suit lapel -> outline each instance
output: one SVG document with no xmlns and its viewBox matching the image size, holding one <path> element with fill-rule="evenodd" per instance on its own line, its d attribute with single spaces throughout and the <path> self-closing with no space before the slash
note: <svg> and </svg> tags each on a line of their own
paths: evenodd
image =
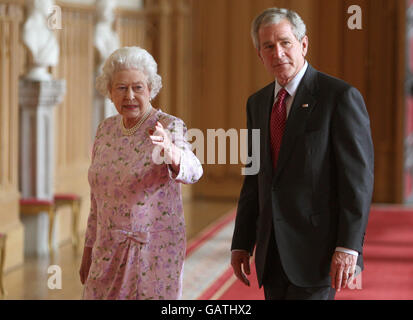
<svg viewBox="0 0 413 320">
<path fill-rule="evenodd" d="M 273 181 L 276 181 L 288 159 L 294 146 L 296 137 L 304 132 L 307 120 L 309 115 L 316 104 L 316 100 L 314 96 L 314 90 L 316 83 L 316 72 L 309 64 L 307 70 L 297 90 L 287 121 L 282 141 L 276 170 L 274 171 Z"/>
</svg>

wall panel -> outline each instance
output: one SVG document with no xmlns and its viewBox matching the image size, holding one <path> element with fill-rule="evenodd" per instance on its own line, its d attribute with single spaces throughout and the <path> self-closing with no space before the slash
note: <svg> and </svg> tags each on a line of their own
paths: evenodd
<svg viewBox="0 0 413 320">
<path fill-rule="evenodd" d="M 402 124 L 402 113 L 398 112 L 404 107 L 398 101 L 397 97 L 401 95 L 399 88 L 403 88 L 403 83 L 399 81 L 400 69 L 398 65 L 405 62 L 399 60 L 398 50 L 405 50 L 398 46 L 398 36 L 403 16 L 400 16 L 399 7 L 404 7 L 404 1 L 393 1 L 379 0 L 377 1 L 369 1 L 367 27 L 369 32 L 368 43 L 368 70 L 367 101 L 371 117 L 373 137 L 375 145 L 375 178 L 376 178 L 374 199 L 377 201 L 388 202 L 400 201 L 402 184 L 400 167 L 398 163 L 403 163 L 403 157 L 400 146 L 403 142 L 398 136 L 398 131 Z"/>
<path fill-rule="evenodd" d="M 60 193 L 75 193 L 82 196 L 83 204 L 81 210 L 81 216 L 79 227 L 83 231 L 86 227 L 86 223 L 89 210 L 89 187 L 87 179 L 87 171 L 90 163 L 91 143 L 92 110 L 93 102 L 93 71 L 94 61 L 93 42 L 94 18 L 95 12 L 93 7 L 63 3 L 59 3 L 62 9 L 62 29 L 55 32 L 60 46 L 60 54 L 59 65 L 53 69 L 54 78 L 66 80 L 66 94 L 62 103 L 55 108 L 55 192 Z M 67 240 L 70 235 L 70 216 L 67 209 L 60 209 L 58 216 L 60 221 L 59 228 L 59 241 Z"/>
<path fill-rule="evenodd" d="M 7 270 L 20 265 L 23 261 L 23 227 L 20 221 L 19 214 L 18 167 L 18 128 L 19 124 L 18 117 L 18 98 L 19 38 L 20 24 L 23 18 L 24 9 L 21 1 L 2 1 L 0 3 L 0 232 L 6 233 L 8 237 L 7 246 L 6 250 L 8 253 L 6 257 L 5 268 Z"/>
<path fill-rule="evenodd" d="M 194 28 L 193 39 L 194 56 L 193 61 L 193 101 L 197 101 L 200 107 L 194 110 L 194 118 L 198 121 L 200 128 L 245 128 L 245 105 L 247 97 L 273 80 L 265 71 L 251 44 L 244 43 L 253 18 L 265 8 L 273 6 L 290 8 L 298 12 L 306 22 L 309 39 L 309 50 L 307 58 L 312 65 L 321 71 L 343 79 L 358 88 L 363 95 L 371 118 L 372 133 L 375 149 L 375 191 L 373 200 L 377 202 L 400 202 L 402 195 L 402 183 L 401 174 L 403 163 L 403 146 L 401 130 L 403 122 L 403 103 L 401 99 L 403 84 L 403 54 L 399 53 L 404 48 L 399 45 L 404 36 L 405 1 L 370 0 L 347 0 L 343 1 L 319 0 L 286 0 L 238 1 L 226 0 L 217 2 L 204 0 L 193 1 Z M 242 177 L 236 177 L 239 165 L 216 165 L 205 165 L 206 171 L 203 181 L 195 186 L 197 196 L 226 197 L 237 197 Z M 347 11 L 350 5 L 359 5 L 362 11 L 362 30 L 352 30 L 348 28 L 347 22 L 351 15 Z"/>
</svg>

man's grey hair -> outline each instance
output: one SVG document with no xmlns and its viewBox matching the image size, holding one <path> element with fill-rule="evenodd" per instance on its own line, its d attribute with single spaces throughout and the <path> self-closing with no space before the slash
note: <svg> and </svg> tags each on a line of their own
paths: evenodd
<svg viewBox="0 0 413 320">
<path fill-rule="evenodd" d="M 151 100 L 154 99 L 162 87 L 162 81 L 161 76 L 157 74 L 157 63 L 149 52 L 139 47 L 124 47 L 119 49 L 118 49 L 111 54 L 104 63 L 102 72 L 96 79 L 96 89 L 104 96 L 109 97 L 109 89 L 112 84 L 112 78 L 115 72 L 127 69 L 135 69 L 144 73 L 147 78 L 147 84 L 150 90 L 150 96 Z"/>
<path fill-rule="evenodd" d="M 269 8 L 265 10 L 261 13 L 253 20 L 251 28 L 251 34 L 252 38 L 255 48 L 260 49 L 259 40 L 259 31 L 261 27 L 274 24 L 278 24 L 285 19 L 291 24 L 293 33 L 299 42 L 302 40 L 306 34 L 306 27 L 301 17 L 294 11 L 282 8 L 277 8 Z"/>
</svg>

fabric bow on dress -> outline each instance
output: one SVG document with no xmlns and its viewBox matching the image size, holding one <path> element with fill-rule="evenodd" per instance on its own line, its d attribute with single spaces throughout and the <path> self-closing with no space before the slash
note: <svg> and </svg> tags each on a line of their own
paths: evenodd
<svg viewBox="0 0 413 320">
<path fill-rule="evenodd" d="M 116 229 L 111 232 L 111 234 L 114 240 L 119 243 L 124 242 L 129 239 L 130 239 L 135 242 L 145 244 L 149 242 L 149 232 L 139 231 L 135 231 L 133 232 L 120 229 Z"/>
</svg>

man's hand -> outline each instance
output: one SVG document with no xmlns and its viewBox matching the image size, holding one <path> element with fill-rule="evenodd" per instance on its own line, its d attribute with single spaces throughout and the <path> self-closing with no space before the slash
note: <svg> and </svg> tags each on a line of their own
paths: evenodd
<svg viewBox="0 0 413 320">
<path fill-rule="evenodd" d="M 331 284 L 332 288 L 335 288 L 338 292 L 346 287 L 354 275 L 355 273 L 357 258 L 357 256 L 342 252 L 336 251 L 333 256 L 330 270 L 330 274 L 332 282 Z"/>
<path fill-rule="evenodd" d="M 250 282 L 245 274 L 250 275 L 250 266 L 249 259 L 250 261 L 250 256 L 248 252 L 244 250 L 234 250 L 231 254 L 231 265 L 233 269 L 234 273 L 238 279 L 242 281 L 245 285 L 250 286 Z"/>
</svg>

